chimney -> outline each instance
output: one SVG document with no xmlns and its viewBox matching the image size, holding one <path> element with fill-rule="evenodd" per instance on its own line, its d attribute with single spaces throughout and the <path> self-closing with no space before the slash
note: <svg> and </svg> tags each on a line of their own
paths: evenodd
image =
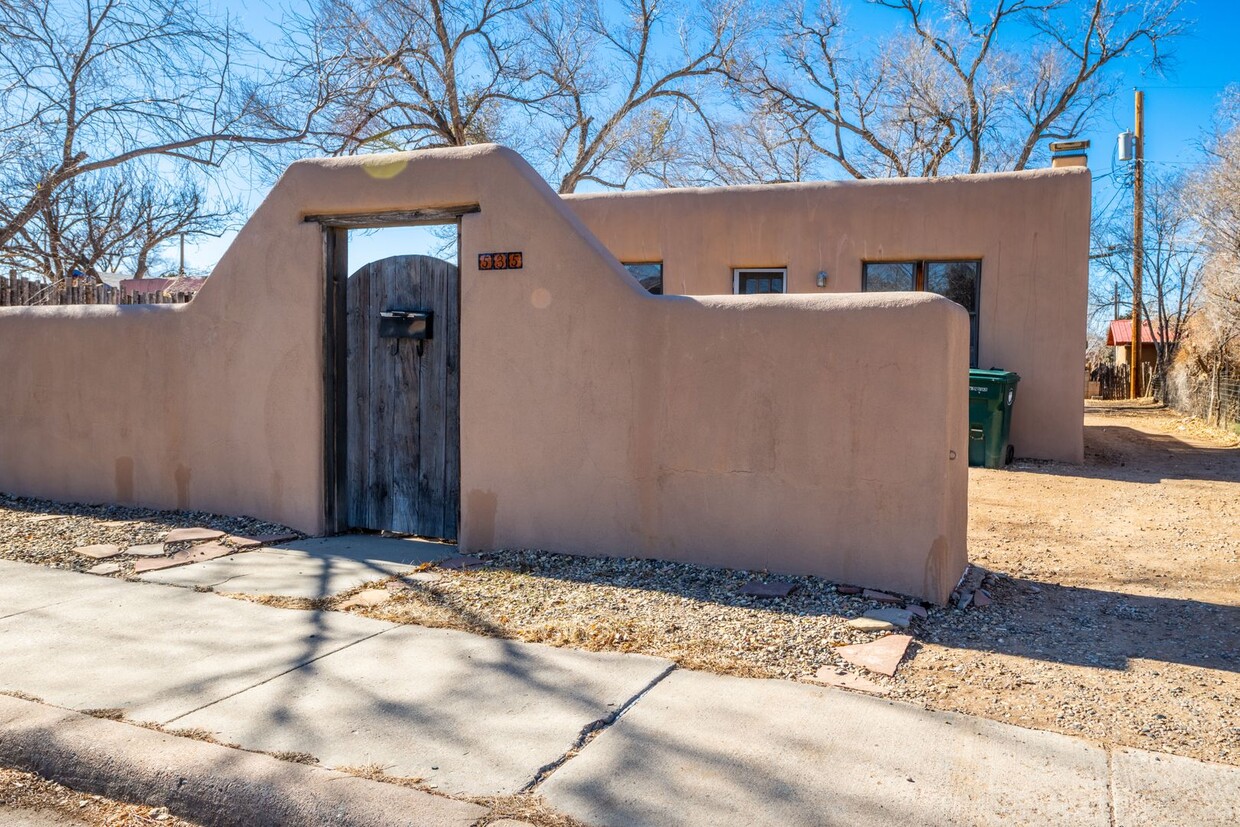
<svg viewBox="0 0 1240 827">
<path fill-rule="evenodd" d="M 1049 145 L 1052 155 L 1051 168 L 1072 167 L 1087 167 L 1087 151 L 1090 146 L 1090 141 L 1086 140 L 1070 141 L 1053 142 Z"/>
</svg>

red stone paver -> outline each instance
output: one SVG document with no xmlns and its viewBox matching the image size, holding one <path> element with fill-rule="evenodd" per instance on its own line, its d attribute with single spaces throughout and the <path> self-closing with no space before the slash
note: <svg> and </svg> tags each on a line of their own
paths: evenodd
<svg viewBox="0 0 1240 827">
<path fill-rule="evenodd" d="M 75 548 L 74 551 L 79 554 L 95 559 L 104 559 L 120 555 L 121 551 L 120 546 L 113 544 L 95 544 Z"/>
<path fill-rule="evenodd" d="M 906 635 L 888 635 L 875 641 L 867 643 L 840 647 L 834 650 L 844 660 L 873 672 L 890 676 L 894 675 L 913 637 Z"/>
<path fill-rule="evenodd" d="M 213 540 L 224 536 L 224 532 L 202 527 L 172 529 L 164 538 L 164 543 L 171 543 L 206 540 Z"/>
<path fill-rule="evenodd" d="M 824 665 L 812 676 L 807 676 L 808 680 L 820 684 L 860 691 L 872 694 L 885 695 L 889 694 L 890 689 L 860 676 L 848 672 L 844 672 L 831 665 Z"/>
</svg>

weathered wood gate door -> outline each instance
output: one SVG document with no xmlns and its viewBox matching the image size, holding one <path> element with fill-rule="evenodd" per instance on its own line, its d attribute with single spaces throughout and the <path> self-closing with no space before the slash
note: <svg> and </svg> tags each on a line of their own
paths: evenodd
<svg viewBox="0 0 1240 827">
<path fill-rule="evenodd" d="M 459 495 L 459 287 L 457 267 L 429 256 L 395 256 L 368 264 L 349 277 L 347 285 L 347 518 L 349 526 L 449 539 L 457 538 Z"/>
</svg>

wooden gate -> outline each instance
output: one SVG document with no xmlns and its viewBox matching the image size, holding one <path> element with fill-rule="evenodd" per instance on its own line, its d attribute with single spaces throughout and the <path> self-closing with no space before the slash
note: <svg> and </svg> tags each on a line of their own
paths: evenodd
<svg viewBox="0 0 1240 827">
<path fill-rule="evenodd" d="M 347 284 L 346 510 L 348 526 L 448 539 L 457 537 L 459 501 L 459 287 L 457 267 L 429 256 L 395 256 L 368 264 L 349 277 Z"/>
</svg>

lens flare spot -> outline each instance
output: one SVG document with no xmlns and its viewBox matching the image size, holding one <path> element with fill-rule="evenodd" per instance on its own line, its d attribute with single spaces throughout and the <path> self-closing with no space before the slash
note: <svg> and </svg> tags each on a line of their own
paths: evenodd
<svg viewBox="0 0 1240 827">
<path fill-rule="evenodd" d="M 546 289 L 541 287 L 534 290 L 531 295 L 531 304 L 538 309 L 544 309 L 548 307 L 552 300 L 551 293 Z"/>
<path fill-rule="evenodd" d="M 372 178 L 383 180 L 393 178 L 406 168 L 408 161 L 402 158 L 391 158 L 383 156 L 377 156 L 374 160 L 365 162 L 362 169 Z"/>
</svg>

